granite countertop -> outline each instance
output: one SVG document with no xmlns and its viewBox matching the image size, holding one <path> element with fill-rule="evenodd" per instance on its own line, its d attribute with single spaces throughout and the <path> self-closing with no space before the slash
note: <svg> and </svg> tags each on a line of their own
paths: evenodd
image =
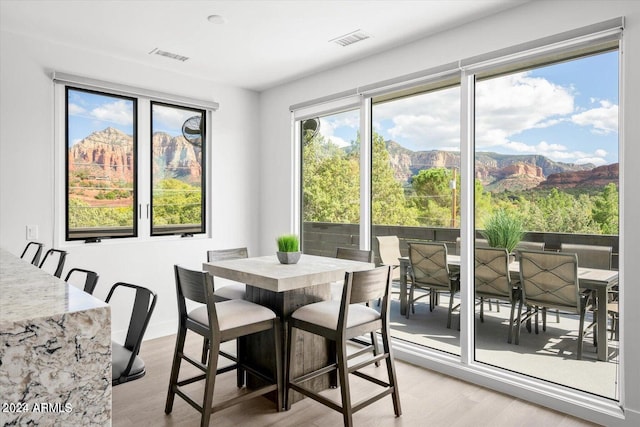
<svg viewBox="0 0 640 427">
<path fill-rule="evenodd" d="M 44 317 L 49 317 L 71 312 L 87 310 L 107 306 L 104 302 L 61 280 L 3 249 L 0 249 L 0 323 L 13 322 Z"/>
</svg>

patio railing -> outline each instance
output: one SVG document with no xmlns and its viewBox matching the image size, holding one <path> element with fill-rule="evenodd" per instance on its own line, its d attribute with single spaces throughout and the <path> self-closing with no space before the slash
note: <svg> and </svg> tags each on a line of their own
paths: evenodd
<svg viewBox="0 0 640 427">
<path fill-rule="evenodd" d="M 357 248 L 359 244 L 359 224 L 346 224 L 315 222 L 303 222 L 302 248 L 305 253 L 326 256 L 335 256 L 335 247 L 352 247 Z M 372 235 L 397 235 L 400 240 L 402 254 L 407 255 L 407 241 L 416 240 L 426 240 L 446 242 L 450 253 L 456 253 L 456 238 L 460 236 L 460 230 L 456 228 L 417 227 L 373 225 Z M 523 241 L 545 242 L 545 250 L 559 250 L 562 243 L 597 245 L 604 246 L 611 246 L 613 250 L 612 265 L 614 269 L 618 268 L 619 235 L 606 235 L 536 232 L 526 232 Z M 376 257 L 376 263 L 379 263 L 377 244 L 374 237 L 372 244 Z M 477 238 L 483 238 L 478 233 Z"/>
</svg>

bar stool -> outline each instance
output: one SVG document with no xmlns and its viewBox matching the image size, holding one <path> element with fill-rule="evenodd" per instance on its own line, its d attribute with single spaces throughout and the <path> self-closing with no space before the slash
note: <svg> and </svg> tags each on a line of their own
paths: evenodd
<svg viewBox="0 0 640 427">
<path fill-rule="evenodd" d="M 53 249 L 49 249 L 46 253 L 39 266 L 39 268 L 48 272 L 56 277 L 60 278 L 62 273 L 66 258 L 67 252 L 63 250 Z"/>
<path fill-rule="evenodd" d="M 273 311 L 263 306 L 244 300 L 235 299 L 215 303 L 213 277 L 206 272 L 189 270 L 177 265 L 174 266 L 179 317 L 179 324 L 165 409 L 165 413 L 171 414 L 175 396 L 179 396 L 201 413 L 201 426 L 208 426 L 210 418 L 213 413 L 255 397 L 275 391 L 277 397 L 276 408 L 279 412 L 283 407 L 280 338 L 280 320 Z M 275 375 L 270 377 L 260 372 L 220 349 L 221 343 L 256 333 L 271 330 L 274 334 L 274 349 Z M 265 382 L 264 386 L 213 405 L 213 399 L 216 376 L 240 367 L 246 372 Z M 192 331 L 208 339 L 210 346 L 206 365 L 184 353 L 184 347 L 187 331 Z M 205 379 L 204 396 L 200 404 L 185 392 L 182 387 Z M 178 381 L 182 359 L 204 372 L 203 374 Z M 218 368 L 219 355 L 234 362 L 231 366 Z M 186 300 L 206 304 L 187 312 Z"/>
<path fill-rule="evenodd" d="M 24 249 L 22 253 L 20 258 L 28 260 L 32 265 L 38 266 L 40 260 L 41 254 L 43 250 L 44 244 L 37 242 L 32 241 L 27 244 Z"/>
<path fill-rule="evenodd" d="M 389 308 L 389 295 L 391 284 L 391 266 L 384 266 L 369 270 L 346 273 L 342 297 L 341 301 L 324 301 L 303 306 L 294 312 L 288 322 L 289 338 L 287 342 L 287 368 L 285 383 L 287 387 L 286 408 L 290 409 L 289 391 L 295 390 L 343 414 L 344 426 L 353 426 L 353 413 L 388 395 L 392 396 L 395 415 L 400 417 L 401 411 L 398 388 L 392 352 L 390 345 Z M 296 337 L 298 329 L 324 337 L 335 343 L 337 348 L 337 363 L 332 363 L 296 378 L 291 378 L 292 369 Z M 368 332 L 381 330 L 383 349 L 383 353 L 374 356 L 368 351 L 368 357 L 349 366 L 347 361 L 356 355 L 348 355 L 346 347 L 348 339 Z M 304 382 L 337 370 L 341 392 L 341 405 L 334 401 L 303 385 Z M 349 374 L 353 374 L 383 388 L 376 394 L 352 405 L 350 393 Z M 361 372 L 362 368 L 381 360 L 385 360 L 387 369 L 388 383 L 382 380 Z M 382 297 L 381 313 L 362 303 Z"/>
</svg>

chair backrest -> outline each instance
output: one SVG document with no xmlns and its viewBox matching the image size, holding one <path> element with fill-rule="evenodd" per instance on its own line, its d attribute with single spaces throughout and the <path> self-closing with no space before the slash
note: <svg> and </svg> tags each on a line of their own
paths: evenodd
<svg viewBox="0 0 640 427">
<path fill-rule="evenodd" d="M 177 299 L 180 322 L 186 322 L 188 312 L 186 304 L 187 300 L 206 305 L 209 321 L 209 325 L 202 325 L 211 329 L 210 333 L 214 333 L 219 330 L 215 305 L 216 299 L 214 295 L 214 283 L 213 276 L 207 272 L 187 269 L 178 265 L 174 265 L 175 278 Z"/>
<path fill-rule="evenodd" d="M 376 236 L 381 263 L 384 265 L 399 266 L 400 263 L 399 258 L 402 256 L 400 250 L 400 242 L 398 237 L 394 235 L 390 236 Z"/>
<path fill-rule="evenodd" d="M 478 248 L 485 248 L 490 247 L 489 243 L 487 239 L 477 239 L 479 238 L 475 239 L 475 247 Z"/>
<path fill-rule="evenodd" d="M 391 266 L 381 266 L 373 269 L 345 273 L 345 277 L 338 321 L 338 329 L 344 329 L 347 323 L 349 306 L 353 304 L 359 304 L 366 303 L 372 300 L 381 300 L 380 314 L 384 322 L 389 318 L 390 305 L 389 301 L 389 297 L 391 285 Z"/>
<path fill-rule="evenodd" d="M 141 344 L 152 314 L 156 305 L 157 295 L 149 289 L 140 286 L 122 282 L 118 282 L 112 286 L 105 300 L 106 304 L 110 302 L 115 292 L 123 292 L 124 288 L 134 289 L 135 294 L 132 311 L 125 340 L 123 347 L 131 352 L 131 356 L 128 364 L 126 368 L 123 372 L 123 376 L 128 375 L 139 352 Z"/>
<path fill-rule="evenodd" d="M 447 248 L 445 243 L 409 243 L 409 258 L 413 280 L 419 283 L 434 285 L 451 288 L 451 282 L 447 260 Z"/>
<path fill-rule="evenodd" d="M 508 267 L 509 261 L 509 255 L 506 249 L 502 248 L 475 248 L 475 267 L 474 271 L 476 296 L 489 297 L 502 297 L 510 299 L 512 294 L 512 285 Z"/>
<path fill-rule="evenodd" d="M 372 250 L 365 250 L 350 248 L 338 247 L 336 250 L 336 258 L 357 261 L 373 263 L 374 261 L 374 255 Z"/>
<path fill-rule="evenodd" d="M 236 248 L 215 250 L 211 250 L 207 251 L 207 258 L 208 262 L 225 260 L 232 259 L 248 258 L 248 250 L 245 246 L 240 248 Z"/>
<path fill-rule="evenodd" d="M 577 254 L 579 267 L 584 267 L 609 270 L 612 268 L 612 247 L 610 246 L 587 245 L 579 244 L 571 244 L 561 243 L 561 252 L 566 253 L 573 253 Z"/>
<path fill-rule="evenodd" d="M 38 266 L 43 248 L 44 244 L 37 242 L 29 242 L 25 247 L 22 253 L 20 258 L 28 260 L 32 265 Z"/>
<path fill-rule="evenodd" d="M 516 260 L 519 260 L 519 251 L 523 250 L 544 251 L 545 243 L 543 242 L 520 241 L 514 249 Z"/>
<path fill-rule="evenodd" d="M 520 254 L 520 278 L 523 303 L 536 306 L 557 308 L 579 313 L 580 304 L 578 274 L 578 263 L 577 256 L 572 253 L 564 253 L 522 250 Z"/>
<path fill-rule="evenodd" d="M 66 251 L 55 249 L 50 249 L 46 252 L 42 261 L 38 267 L 48 272 L 56 277 L 60 278 L 62 273 L 67 253 Z"/>
<path fill-rule="evenodd" d="M 65 281 L 69 284 L 79 287 L 89 294 L 93 294 L 93 292 L 97 284 L 99 276 L 93 271 L 77 268 L 72 268 L 67 274 Z"/>
</svg>

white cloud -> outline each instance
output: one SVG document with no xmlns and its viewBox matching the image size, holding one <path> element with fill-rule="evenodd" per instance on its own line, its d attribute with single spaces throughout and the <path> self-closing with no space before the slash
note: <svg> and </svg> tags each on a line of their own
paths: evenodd
<svg viewBox="0 0 640 427">
<path fill-rule="evenodd" d="M 169 132 L 174 132 L 177 130 L 181 130 L 183 123 L 190 117 L 197 115 L 194 111 L 190 111 L 176 108 L 159 105 L 154 105 L 153 110 L 153 116 L 155 129 L 156 131 L 161 130 Z"/>
<path fill-rule="evenodd" d="M 515 74 L 478 82 L 476 92 L 476 143 L 478 147 L 504 145 L 508 143 L 511 136 L 516 135 L 528 129 L 548 127 L 558 123 L 562 116 L 572 113 L 574 109 L 574 97 L 569 89 L 554 84 L 543 78 L 531 77 L 526 73 Z"/>
<path fill-rule="evenodd" d="M 320 128 L 319 133 L 327 140 L 329 140 L 340 147 L 348 146 L 352 140 L 356 140 L 359 127 L 359 112 L 348 112 L 336 115 L 323 117 L 320 118 Z M 335 134 L 337 129 L 341 129 L 342 133 L 345 133 L 345 128 L 347 133 L 352 133 L 353 136 L 347 140 L 342 137 Z"/>
<path fill-rule="evenodd" d="M 613 133 L 618 131 L 618 106 L 606 100 L 600 100 L 600 107 L 591 109 L 571 116 L 571 121 L 576 124 L 582 126 L 588 126 L 592 127 L 591 132 L 598 134 L 606 134 Z"/>
<path fill-rule="evenodd" d="M 106 103 L 93 109 L 90 114 L 95 118 L 102 121 L 106 121 L 123 125 L 129 125 L 133 124 L 133 117 L 132 104 L 124 100 L 119 100 L 112 103 Z"/>
<path fill-rule="evenodd" d="M 86 110 L 84 108 L 77 104 L 73 103 L 69 103 L 68 106 L 68 113 L 69 115 L 78 116 L 84 115 L 86 114 Z"/>
</svg>

